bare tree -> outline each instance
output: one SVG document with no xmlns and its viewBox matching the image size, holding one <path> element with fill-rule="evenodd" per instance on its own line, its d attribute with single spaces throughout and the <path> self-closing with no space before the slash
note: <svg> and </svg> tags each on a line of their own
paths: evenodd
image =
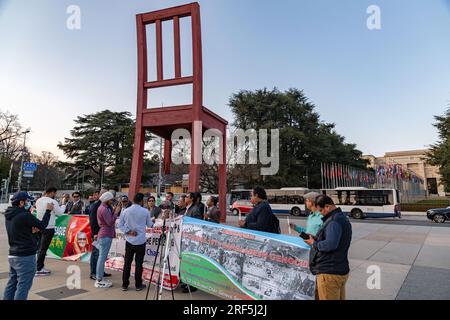
<svg viewBox="0 0 450 320">
<path fill-rule="evenodd" d="M 18 121 L 18 116 L 11 114 L 8 112 L 4 112 L 0 110 L 0 156 L 8 159 L 13 160 L 20 154 L 21 149 L 21 145 L 19 140 L 20 134 L 21 136 L 22 127 Z"/>
</svg>

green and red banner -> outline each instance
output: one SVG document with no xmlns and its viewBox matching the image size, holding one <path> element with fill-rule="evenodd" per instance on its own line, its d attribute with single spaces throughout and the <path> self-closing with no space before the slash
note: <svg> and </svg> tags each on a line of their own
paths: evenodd
<svg viewBox="0 0 450 320">
<path fill-rule="evenodd" d="M 55 234 L 50 245 L 47 255 L 50 257 L 63 260 L 88 262 L 90 258 L 90 254 L 92 250 L 91 230 L 89 223 L 89 217 L 82 215 L 64 215 L 57 218 L 55 224 Z"/>
</svg>

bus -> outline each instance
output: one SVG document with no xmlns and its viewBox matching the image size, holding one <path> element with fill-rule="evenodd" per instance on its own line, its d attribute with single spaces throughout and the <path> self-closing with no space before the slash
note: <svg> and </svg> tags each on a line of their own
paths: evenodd
<svg viewBox="0 0 450 320">
<path fill-rule="evenodd" d="M 336 205 L 341 208 L 344 213 L 355 219 L 374 218 L 401 217 L 400 198 L 399 191 L 395 189 L 370 189 L 362 187 L 340 187 L 342 188 L 330 189 L 322 189 L 321 192 L 326 195 L 330 196 Z"/>
<path fill-rule="evenodd" d="M 307 188 L 299 187 L 295 188 L 267 189 L 266 191 L 268 200 L 274 214 L 282 214 L 298 216 L 307 216 L 308 213 L 305 207 L 305 204 L 303 196 L 307 193 L 313 191 L 319 191 L 317 190 L 311 190 Z M 230 200 L 230 209 L 234 215 L 239 214 L 240 210 L 231 206 L 237 201 L 242 202 L 242 206 L 250 206 L 249 202 L 252 190 L 248 189 L 240 189 L 236 190 L 232 190 Z"/>
</svg>

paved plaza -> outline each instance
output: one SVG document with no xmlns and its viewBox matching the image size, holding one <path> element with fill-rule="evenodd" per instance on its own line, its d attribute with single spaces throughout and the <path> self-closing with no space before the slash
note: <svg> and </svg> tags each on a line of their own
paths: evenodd
<svg viewBox="0 0 450 320">
<path fill-rule="evenodd" d="M 402 300 L 409 299 L 427 300 L 442 299 L 450 299 L 450 222 L 443 225 L 437 225 L 422 219 L 419 225 L 411 225 L 407 223 L 413 219 L 402 220 L 357 222 L 352 221 L 353 233 L 353 239 L 350 251 L 351 272 L 347 287 L 347 299 L 384 299 L 389 300 L 398 299 Z M 118 299 L 122 300 L 133 299 L 141 300 L 145 299 L 146 292 L 135 292 L 131 284 L 129 292 L 121 292 L 121 272 L 112 272 L 112 281 L 114 285 L 111 289 L 94 289 L 94 282 L 88 278 L 89 272 L 89 265 L 85 263 L 77 263 L 81 268 L 83 276 L 80 290 L 69 290 L 66 286 L 67 277 L 66 268 L 74 263 L 48 259 L 45 266 L 53 271 L 50 277 L 35 278 L 29 298 L 34 300 L 51 299 Z M 8 278 L 8 264 L 7 257 L 8 247 L 3 214 L 0 214 L 0 297 L 1 297 Z M 371 266 L 379 266 L 381 273 L 381 289 L 368 289 L 367 280 L 373 273 L 367 273 Z M 200 300 L 205 299 L 211 300 L 217 298 L 200 291 L 192 293 L 192 297 L 178 289 L 175 293 L 175 300 L 188 299 Z M 281 222 L 283 233 L 287 233 L 286 220 L 282 218 Z M 236 225 L 237 217 L 228 217 L 228 224 Z M 163 299 L 172 299 L 169 291 L 163 291 Z M 149 299 L 153 299 L 155 292 L 153 285 L 150 290 Z M 291 222 L 305 224 L 305 219 L 295 220 L 291 218 Z"/>
</svg>

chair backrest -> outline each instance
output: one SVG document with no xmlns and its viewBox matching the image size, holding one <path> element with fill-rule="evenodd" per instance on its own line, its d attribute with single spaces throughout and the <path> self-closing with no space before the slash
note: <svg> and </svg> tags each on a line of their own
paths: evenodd
<svg viewBox="0 0 450 320">
<path fill-rule="evenodd" d="M 198 2 L 148 13 L 138 14 L 136 17 L 137 29 L 138 51 L 138 113 L 146 112 L 147 106 L 147 100 L 148 90 L 156 88 L 192 84 L 193 89 L 192 104 L 194 114 L 199 115 L 203 104 L 202 59 L 200 9 Z M 180 24 L 180 18 L 191 17 L 192 31 L 192 50 L 193 64 L 191 76 L 182 76 L 181 63 Z M 174 61 L 175 71 L 174 78 L 168 79 L 164 79 L 163 66 L 163 47 L 162 26 L 164 21 L 172 21 L 173 25 L 174 51 Z M 147 28 L 150 24 L 155 24 L 156 68 L 156 81 L 148 81 Z"/>
</svg>

